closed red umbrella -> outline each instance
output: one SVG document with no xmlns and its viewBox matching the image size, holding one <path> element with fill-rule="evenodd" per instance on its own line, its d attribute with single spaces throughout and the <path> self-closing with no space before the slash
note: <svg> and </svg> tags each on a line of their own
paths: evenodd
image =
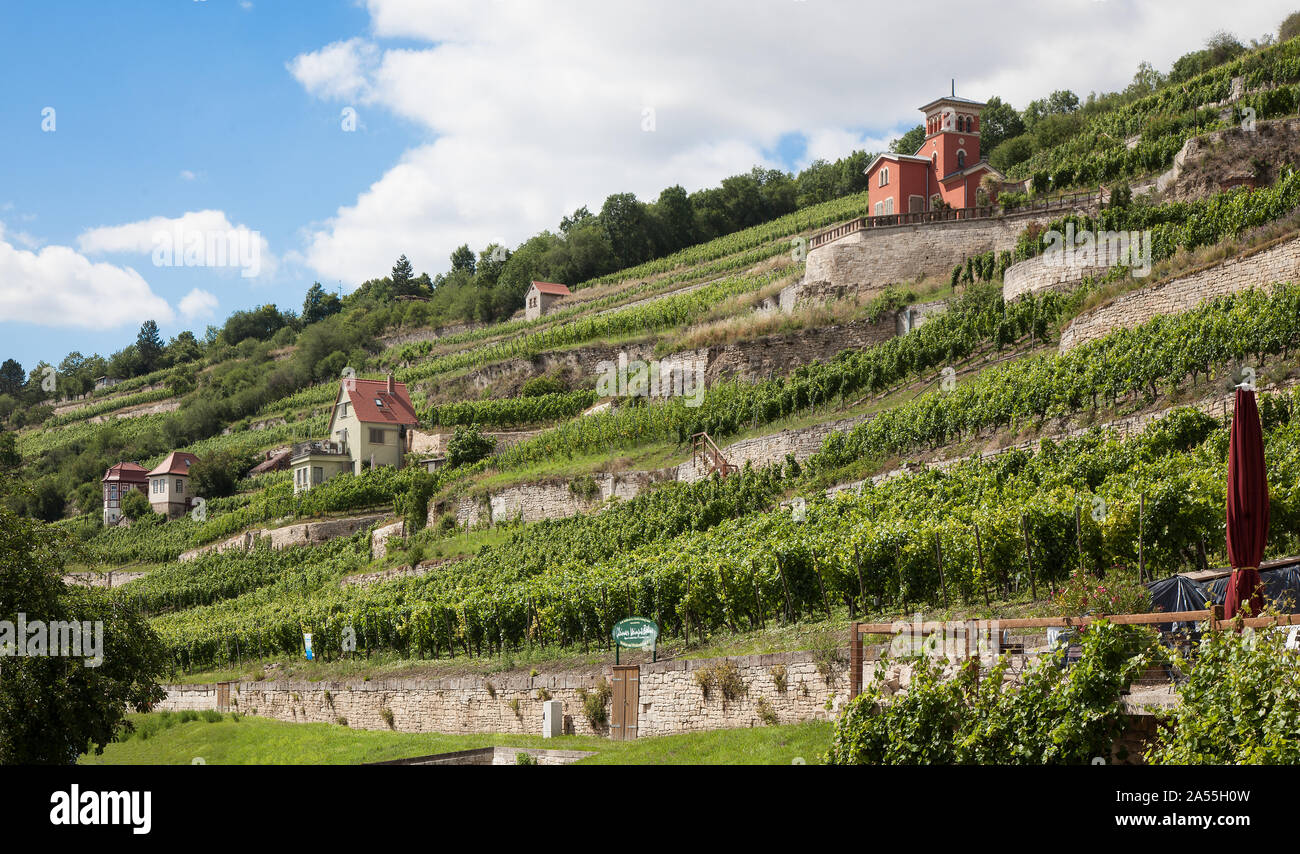
<svg viewBox="0 0 1300 854">
<path fill-rule="evenodd" d="M 1231 618 L 1240 610 L 1256 616 L 1262 611 L 1264 601 L 1258 567 L 1263 555 L 1268 533 L 1269 515 L 1269 501 L 1261 425 L 1254 392 L 1240 388 L 1236 391 L 1230 441 L 1227 482 L 1227 552 L 1229 562 L 1233 569 L 1231 582 L 1227 589 L 1224 610 L 1225 617 Z"/>
</svg>

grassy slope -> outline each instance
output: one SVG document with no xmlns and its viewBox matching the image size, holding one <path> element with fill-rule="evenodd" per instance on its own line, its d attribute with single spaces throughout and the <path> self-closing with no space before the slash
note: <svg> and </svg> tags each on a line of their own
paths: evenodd
<svg viewBox="0 0 1300 854">
<path fill-rule="evenodd" d="M 555 739 L 517 735 L 452 735 L 356 730 L 331 724 L 294 724 L 252 717 L 226 718 L 213 724 L 201 720 L 175 724 L 144 739 L 137 736 L 107 746 L 102 756 L 83 755 L 81 764 L 192 764 L 200 757 L 205 764 L 356 764 L 500 745 L 518 747 L 594 751 L 597 755 L 583 760 L 583 764 L 793 764 L 799 757 L 809 764 L 818 764 L 831 738 L 831 723 L 821 721 L 780 727 L 727 730 L 618 742 L 599 737 L 567 736 Z M 132 717 L 138 725 L 158 722 L 159 714 Z"/>
</svg>

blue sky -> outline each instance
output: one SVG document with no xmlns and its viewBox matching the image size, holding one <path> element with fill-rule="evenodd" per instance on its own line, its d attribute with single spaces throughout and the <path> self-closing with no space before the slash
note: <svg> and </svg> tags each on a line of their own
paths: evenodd
<svg viewBox="0 0 1300 854">
<path fill-rule="evenodd" d="M 968 14 L 969 4 L 882 7 L 840 0 L 717 0 L 713 2 L 456 2 L 452 0 L 150 0 L 119 2 L 5 2 L 0 14 L 0 293 L 0 358 L 16 357 L 29 369 L 41 358 L 57 363 L 68 351 L 111 353 L 131 341 L 141 321 L 155 316 L 166 336 L 220 322 L 233 310 L 270 302 L 297 309 L 312 280 L 349 291 L 366 278 L 385 274 L 398 253 L 406 253 L 419 271 L 441 272 L 451 249 L 465 241 L 477 249 L 496 239 L 512 246 L 584 203 L 595 210 L 610 192 L 633 191 L 648 199 L 670 183 L 697 189 L 760 162 L 794 170 L 815 156 L 839 157 L 855 148 L 877 150 L 917 120 L 916 107 L 958 80 L 959 94 L 983 99 L 995 93 L 1019 105 L 1054 88 L 1107 89 L 1123 87 L 1142 58 L 1163 68 L 1221 26 L 1246 39 L 1276 28 L 1288 4 L 1264 2 L 1229 9 L 1212 2 L 1013 2 L 993 4 L 963 25 L 961 37 L 990 49 L 961 49 L 918 70 L 918 58 L 935 53 L 921 38 L 871 39 L 873 30 L 932 32 L 933 16 Z M 156 267 L 149 246 L 166 224 L 260 237 L 263 254 L 259 276 L 211 266 Z M 360 122 L 352 133 L 342 128 L 342 110 L 354 109 Z M 54 132 L 41 130 L 46 107 L 54 108 Z"/>
<path fill-rule="evenodd" d="M 338 110 L 307 97 L 285 67 L 286 59 L 365 27 L 365 11 L 349 4 L 306 4 L 266 2 L 244 10 L 237 2 L 152 0 L 134 4 L 91 2 L 6 4 L 0 36 L 0 85 L 8 96 L 0 102 L 0 159 L 7 165 L 0 186 L 0 218 L 10 236 L 19 231 L 40 244 L 72 245 L 85 229 L 209 209 L 224 210 L 232 222 L 245 223 L 264 234 L 273 252 L 294 245 L 302 225 L 329 215 L 338 204 L 378 177 L 423 131 L 386 114 L 364 115 L 365 133 L 339 133 Z M 163 324 L 165 334 L 218 321 L 232 310 L 270 300 L 295 306 L 314 277 L 311 270 L 287 270 L 273 281 L 251 280 L 214 268 L 154 268 L 149 258 L 130 258 L 158 295 L 174 302 L 196 287 L 214 294 L 220 302 L 212 317 Z M 42 357 L 55 362 L 70 350 L 109 353 L 127 343 L 139 321 L 106 329 L 73 329 L 0 322 L 3 356 L 16 356 L 29 367 Z M 42 109 L 54 107 L 55 131 L 42 132 Z"/>
</svg>

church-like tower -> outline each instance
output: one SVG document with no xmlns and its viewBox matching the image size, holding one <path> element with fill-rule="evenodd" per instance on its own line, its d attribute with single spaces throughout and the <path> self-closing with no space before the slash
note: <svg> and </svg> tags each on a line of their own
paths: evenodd
<svg viewBox="0 0 1300 854">
<path fill-rule="evenodd" d="M 869 206 L 868 215 L 923 214 L 941 208 L 969 209 L 978 205 L 980 182 L 988 175 L 1004 179 L 982 156 L 980 141 L 981 114 L 986 104 L 957 96 L 951 95 L 939 98 L 919 108 L 925 116 L 925 139 L 914 154 L 885 153 L 877 156 L 867 168 Z"/>
</svg>

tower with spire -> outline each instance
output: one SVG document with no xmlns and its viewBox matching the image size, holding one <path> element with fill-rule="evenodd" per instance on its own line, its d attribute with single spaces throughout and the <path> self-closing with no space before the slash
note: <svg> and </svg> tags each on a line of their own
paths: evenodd
<svg viewBox="0 0 1300 854">
<path fill-rule="evenodd" d="M 869 203 L 869 215 L 876 216 L 903 213 L 921 213 L 944 207 L 961 209 L 976 206 L 978 189 L 985 176 L 990 175 L 1001 181 L 1005 178 L 982 157 L 980 145 L 980 122 L 985 103 L 956 96 L 954 79 L 950 95 L 938 98 L 919 108 L 925 117 L 925 139 L 913 154 L 889 153 L 878 155 L 867 168 Z"/>
</svg>

